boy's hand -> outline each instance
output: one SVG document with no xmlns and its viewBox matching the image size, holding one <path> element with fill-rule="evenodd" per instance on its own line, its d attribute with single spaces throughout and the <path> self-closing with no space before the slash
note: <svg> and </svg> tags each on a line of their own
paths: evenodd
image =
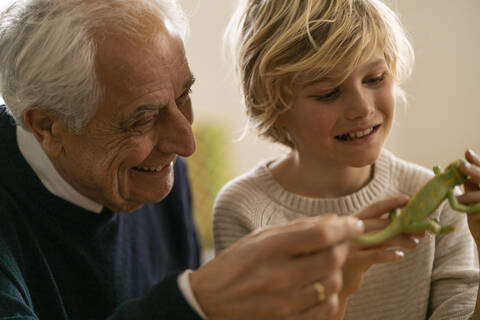
<svg viewBox="0 0 480 320">
<path fill-rule="evenodd" d="M 457 197 L 459 202 L 463 204 L 474 204 L 480 202 L 480 158 L 470 149 L 465 152 L 466 161 L 463 162 L 460 166 L 460 170 L 468 177 L 464 185 L 465 193 L 462 195 Z M 467 218 L 470 231 L 478 247 L 480 246 L 480 214 L 476 213 L 467 214 Z"/>
<path fill-rule="evenodd" d="M 415 248 L 419 242 L 418 237 L 423 237 L 424 233 L 412 235 L 403 234 L 393 237 L 378 245 L 372 246 L 360 245 L 352 241 L 350 251 L 343 269 L 344 285 L 339 297 L 347 298 L 360 288 L 363 277 L 363 273 L 369 269 L 374 264 L 399 261 L 403 259 L 404 254 L 401 250 L 397 249 L 392 250 L 392 247 L 411 249 Z M 406 204 L 409 198 L 403 197 L 396 197 L 377 202 L 369 206 L 354 216 L 363 221 L 365 225 L 365 233 L 377 232 L 387 226 L 391 221 L 384 215 L 393 210 Z"/>
</svg>

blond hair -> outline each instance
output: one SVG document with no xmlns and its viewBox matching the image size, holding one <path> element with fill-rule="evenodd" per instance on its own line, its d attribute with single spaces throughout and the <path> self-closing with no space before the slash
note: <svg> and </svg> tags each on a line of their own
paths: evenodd
<svg viewBox="0 0 480 320">
<path fill-rule="evenodd" d="M 383 50 L 387 67 L 395 80 L 396 94 L 403 98 L 403 92 L 398 85 L 410 75 L 414 59 L 413 50 L 395 13 L 379 0 L 241 0 L 238 8 L 230 21 L 225 34 L 227 42 L 235 59 L 236 69 L 241 85 L 243 100 L 251 126 L 255 128 L 261 136 L 293 148 L 294 146 L 285 129 L 276 125 L 277 117 L 290 108 L 294 96 L 293 85 L 317 81 L 327 76 L 332 77 L 340 84 L 348 77 L 365 54 L 371 54 L 378 48 Z"/>
</svg>

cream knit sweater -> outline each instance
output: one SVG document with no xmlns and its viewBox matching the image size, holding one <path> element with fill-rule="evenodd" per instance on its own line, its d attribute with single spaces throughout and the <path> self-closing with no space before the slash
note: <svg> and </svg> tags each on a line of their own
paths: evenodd
<svg viewBox="0 0 480 320">
<path fill-rule="evenodd" d="M 372 320 L 377 319 L 381 320 L 470 319 L 474 309 L 476 299 L 478 282 L 478 271 L 474 253 L 474 245 L 466 223 L 465 214 L 452 211 L 446 200 L 431 217 L 437 217 L 442 225 L 454 224 L 456 228 L 455 232 L 442 236 L 426 235 L 415 250 L 405 252 L 405 257 L 402 262 L 376 265 L 370 268 L 365 274 L 362 286 L 349 300 L 344 319 Z M 268 162 L 263 162 L 249 172 L 231 181 L 222 188 L 215 202 L 213 223 L 215 247 L 217 253 L 253 230 L 264 226 L 282 223 L 303 217 L 334 213 L 342 216 L 352 214 L 376 201 L 401 194 L 413 195 L 433 174 L 428 170 L 398 158 L 384 149 L 374 166 L 374 178 L 367 186 L 348 196 L 332 199 L 319 199 L 309 198 L 289 193 L 275 181 L 268 168 Z"/>
</svg>

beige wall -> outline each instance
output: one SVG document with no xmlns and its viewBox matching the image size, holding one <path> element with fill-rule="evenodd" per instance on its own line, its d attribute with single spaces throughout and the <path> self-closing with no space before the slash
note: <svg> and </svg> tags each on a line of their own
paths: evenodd
<svg viewBox="0 0 480 320">
<path fill-rule="evenodd" d="M 389 0 L 388 2 L 400 15 L 409 33 L 416 52 L 417 62 L 413 77 L 405 84 L 410 100 L 407 112 L 398 109 L 396 123 L 386 147 L 403 157 L 429 167 L 435 164 L 443 165 L 460 156 L 468 146 L 480 152 L 480 18 L 480 0 Z M 220 54 L 220 46 L 222 33 L 236 0 L 180 0 L 191 20 L 191 33 L 186 45 L 187 54 L 193 71 L 197 78 L 197 83 L 194 87 L 193 97 L 197 121 L 212 120 L 222 124 L 230 134 L 231 148 L 230 153 L 236 173 L 243 172 L 252 166 L 260 159 L 280 153 L 278 149 L 270 143 L 258 141 L 252 133 L 242 141 L 234 142 L 240 136 L 245 121 L 237 88 L 231 76 L 229 62 L 223 63 Z M 0 0 L 0 11 L 12 1 Z"/>
<path fill-rule="evenodd" d="M 406 111 L 397 110 L 397 120 L 387 144 L 388 148 L 404 158 L 429 167 L 435 164 L 445 165 L 452 160 L 461 156 L 466 148 L 470 147 L 480 152 L 480 61 L 480 0 L 392 0 L 388 2 L 400 15 L 409 33 L 416 52 L 417 61 L 414 73 L 406 85 L 410 101 Z M 259 141 L 251 134 L 242 142 L 234 141 L 240 134 L 245 121 L 237 88 L 231 76 L 229 63 L 221 63 L 220 44 L 223 30 L 236 0 L 180 0 L 190 17 L 191 23 L 191 33 L 186 45 L 187 54 L 193 71 L 198 81 L 194 88 L 193 96 L 197 122 L 207 119 L 222 123 L 230 133 L 232 159 L 237 173 L 243 172 L 254 165 L 258 160 L 280 153 L 275 147 L 268 143 Z"/>
</svg>

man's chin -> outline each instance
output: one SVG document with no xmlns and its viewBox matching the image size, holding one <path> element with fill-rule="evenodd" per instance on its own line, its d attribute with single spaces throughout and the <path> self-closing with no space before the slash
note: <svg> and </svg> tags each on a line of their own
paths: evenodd
<svg viewBox="0 0 480 320">
<path fill-rule="evenodd" d="M 136 210 L 140 208 L 144 205 L 146 204 L 150 204 L 159 202 L 165 198 L 170 192 L 171 191 L 171 187 L 166 190 L 165 191 L 160 193 L 158 191 L 156 192 L 158 193 L 147 196 L 146 197 L 144 193 L 141 198 L 136 199 L 133 201 L 126 203 L 121 207 L 123 208 L 122 212 L 131 212 Z"/>
</svg>

